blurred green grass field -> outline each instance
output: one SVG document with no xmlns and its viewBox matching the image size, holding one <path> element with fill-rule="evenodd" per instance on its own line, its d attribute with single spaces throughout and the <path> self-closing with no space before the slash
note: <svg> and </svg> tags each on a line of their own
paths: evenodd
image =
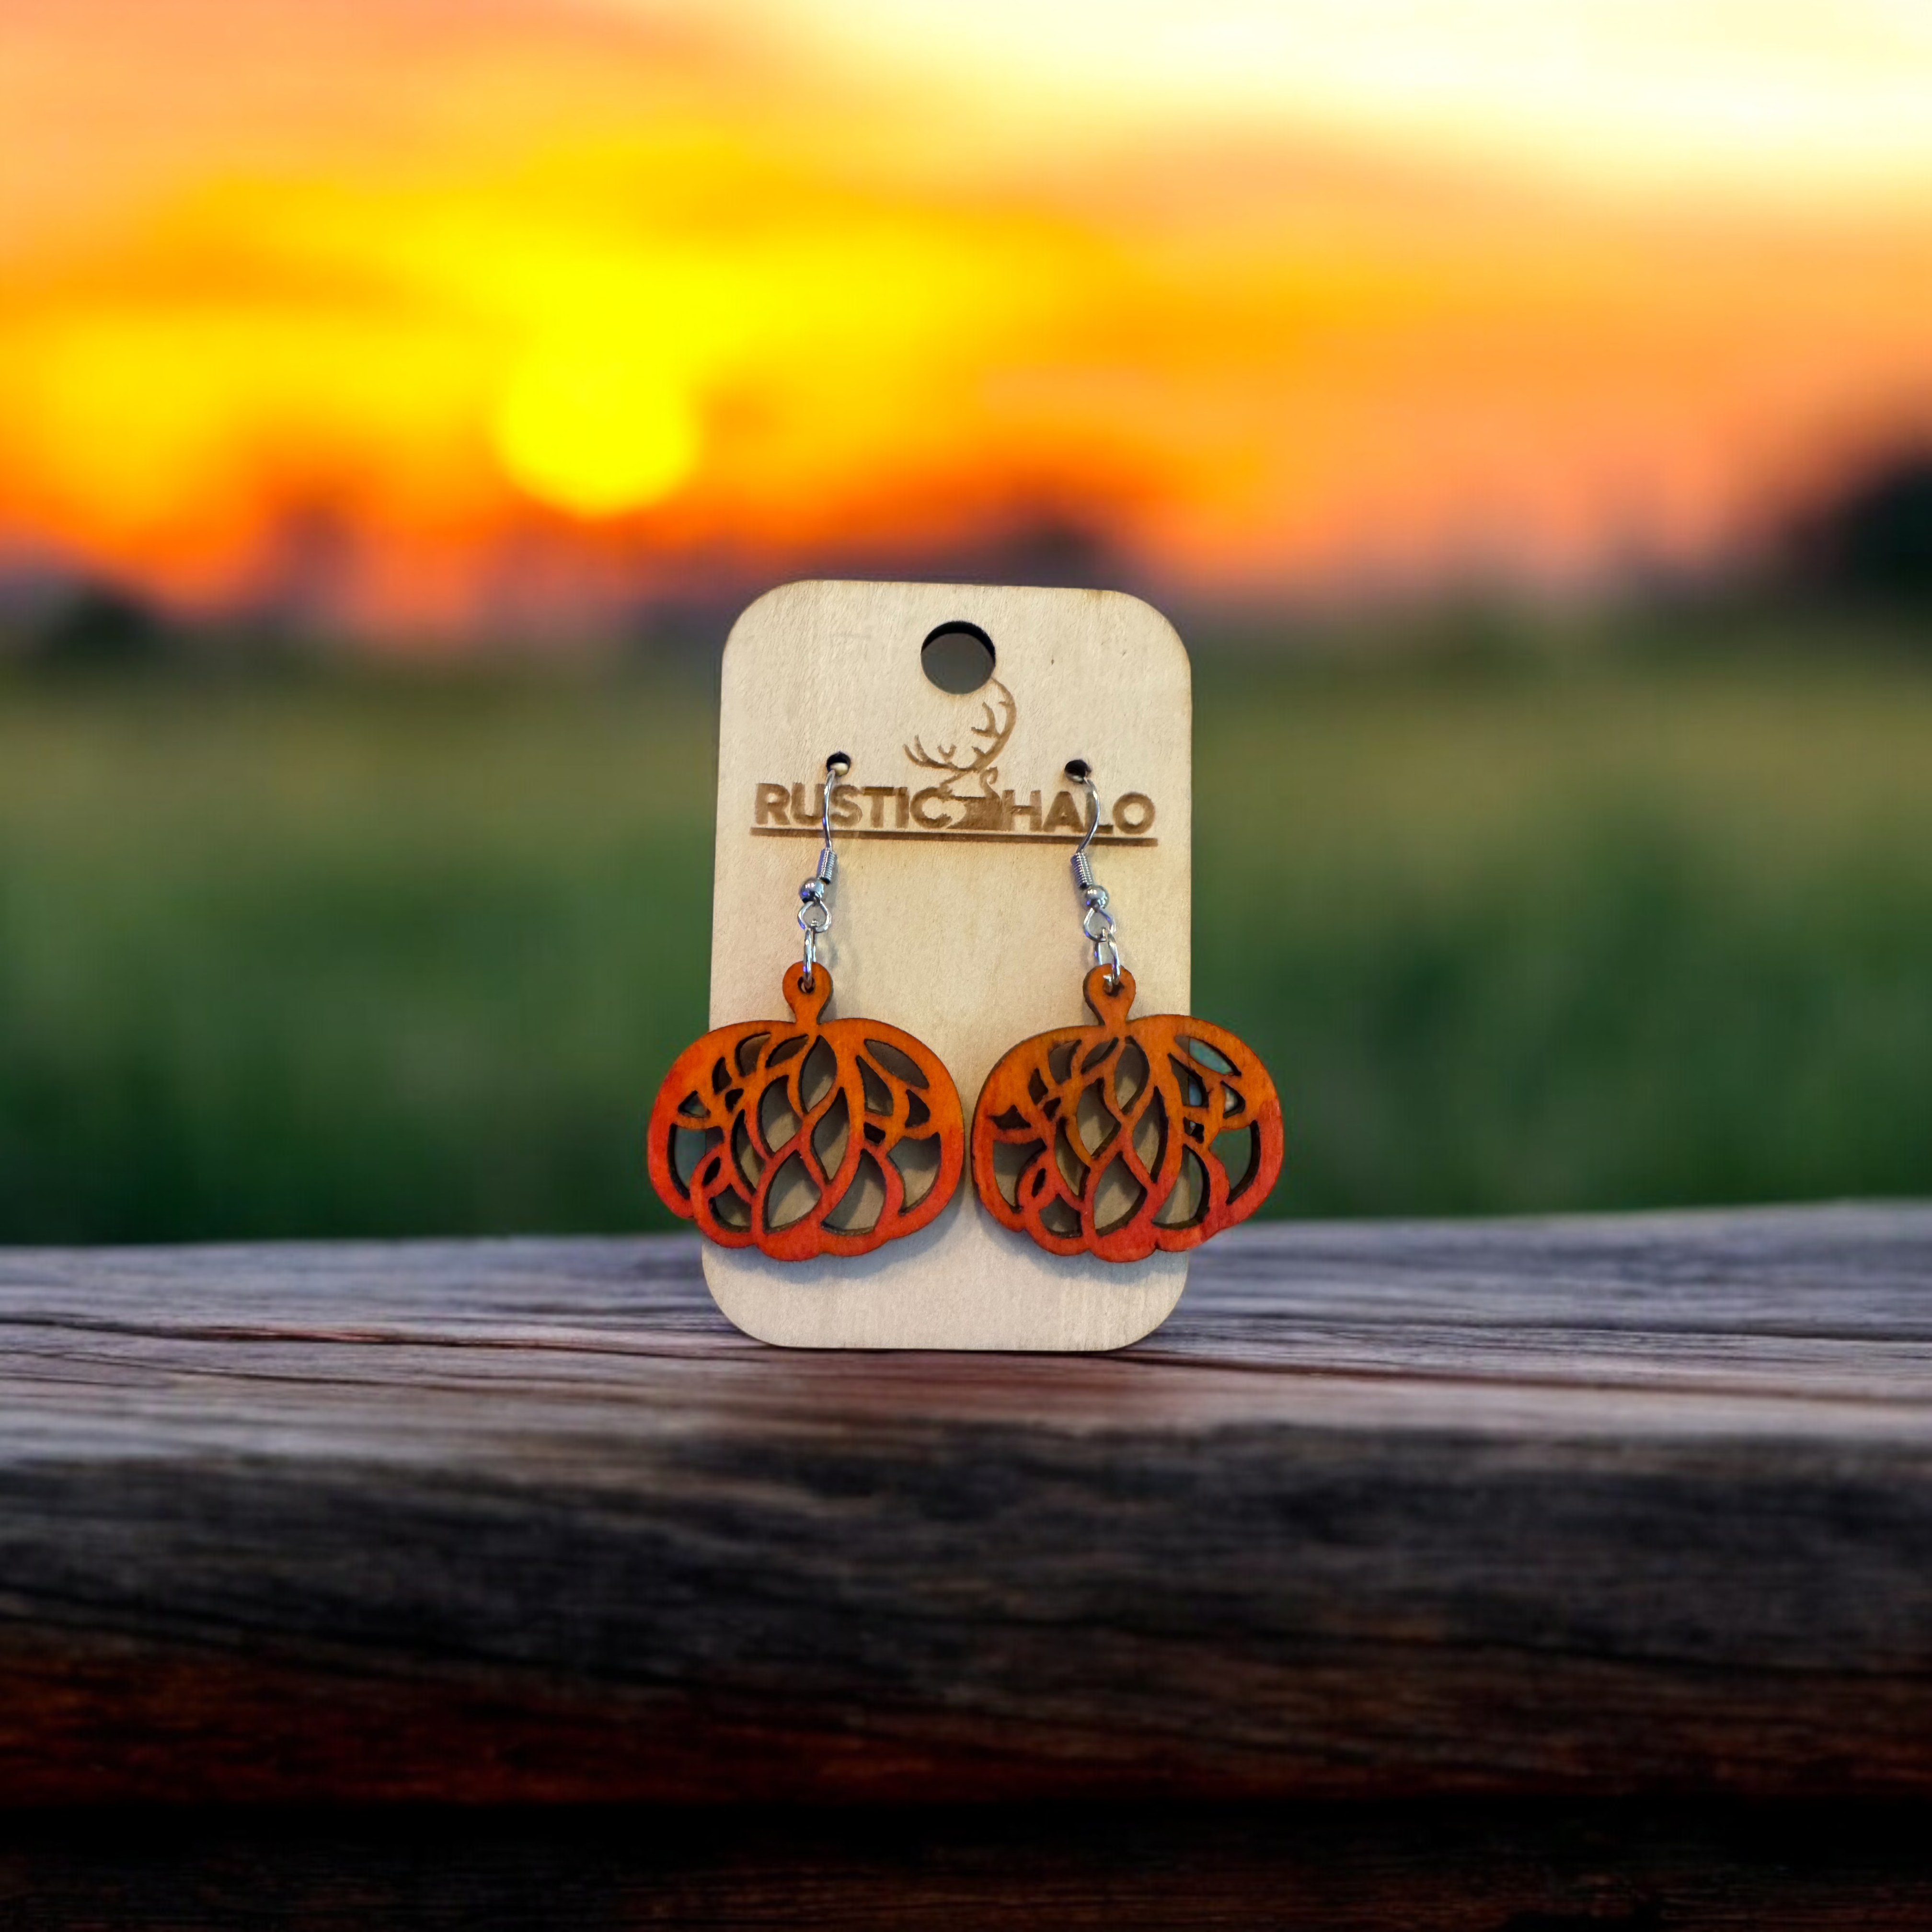
<svg viewBox="0 0 1932 1932">
<path fill-rule="evenodd" d="M 1291 1148 L 1272 1212 L 1346 1215 L 1516 1211 L 1932 1192 L 1932 659 L 1833 650 L 1820 638 L 1807 650 L 1598 654 L 1513 663 L 1295 664 L 1210 656 L 1197 667 L 1196 1007 L 1261 1048 L 1288 1100 Z M 0 1242 L 629 1228 L 668 1225 L 640 1172 L 641 1120 L 664 1065 L 704 1021 L 714 708 L 708 684 L 677 674 L 13 676 L 0 682 Z"/>
</svg>

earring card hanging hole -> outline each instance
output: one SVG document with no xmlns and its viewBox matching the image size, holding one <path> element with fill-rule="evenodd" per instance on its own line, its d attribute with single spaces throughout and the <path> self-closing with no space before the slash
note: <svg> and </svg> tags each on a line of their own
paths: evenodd
<svg viewBox="0 0 1932 1932">
<path fill-rule="evenodd" d="M 921 668 L 926 679 L 939 690 L 956 695 L 965 695 L 982 688 L 994 674 L 998 655 L 992 640 L 980 626 L 960 620 L 936 626 L 926 638 L 920 650 Z"/>
<path fill-rule="evenodd" d="M 878 1046 L 872 1022 L 914 1035 L 945 1065 L 968 1116 L 988 1071 L 1019 1040 L 1058 1028 L 1088 1026 L 1090 956 L 1066 862 L 1087 824 L 1084 787 L 1066 774 L 1070 758 L 1090 766 L 1102 812 L 1091 856 L 1120 921 L 1137 1012 L 1187 1012 L 1191 1002 L 1191 682 L 1186 649 L 1166 620 L 1144 602 L 1113 592 L 824 581 L 787 586 L 758 600 L 734 626 L 722 666 L 712 966 L 712 1024 L 766 1019 L 773 1054 L 809 1018 L 788 1020 L 772 988 L 797 952 L 796 893 L 829 806 L 839 862 L 835 922 L 819 959 L 838 987 L 826 1018 L 868 1022 L 842 1129 L 860 1154 L 850 1191 L 824 1214 L 828 1228 L 862 1229 L 895 1180 L 910 1208 L 930 1190 L 920 1109 L 930 1100 Z M 1165 1252 L 1126 1264 L 1046 1253 L 982 1209 L 967 1179 L 930 1225 L 867 1253 L 778 1263 L 752 1246 L 704 1247 L 706 1275 L 721 1309 L 749 1334 L 794 1346 L 1084 1350 L 1123 1346 L 1159 1325 L 1184 1287 L 1188 1256 Z M 1065 1156 L 1095 1174 L 1101 1214 L 1133 1214 L 1133 1177 L 1116 1146 L 1085 1149 L 1075 1118 Z M 1078 1076 L 1130 1101 L 1149 1073 L 1110 1060 Z M 904 1131 L 883 1154 L 871 1136 L 883 1096 Z M 1135 1130 L 1140 1142 L 1171 1130 L 1143 1110 Z M 849 770 L 826 774 L 826 747 L 850 754 Z"/>
</svg>

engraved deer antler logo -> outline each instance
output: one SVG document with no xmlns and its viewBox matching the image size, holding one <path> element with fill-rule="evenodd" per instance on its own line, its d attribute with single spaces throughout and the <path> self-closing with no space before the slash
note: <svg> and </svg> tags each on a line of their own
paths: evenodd
<svg viewBox="0 0 1932 1932">
<path fill-rule="evenodd" d="M 982 817 L 996 821 L 1001 800 L 996 785 L 999 774 L 996 761 L 1010 737 L 1016 718 L 1016 704 L 1010 691 L 996 678 L 990 681 L 992 695 L 982 706 L 981 721 L 970 731 L 969 757 L 960 758 L 956 743 L 940 746 L 937 752 L 928 752 L 918 736 L 904 750 L 914 764 L 946 775 L 934 788 L 940 796 L 964 806 L 967 816 L 958 822 L 962 828 L 976 824 Z M 980 781 L 982 796 L 962 798 L 955 789 L 962 780 L 976 776 Z"/>
</svg>

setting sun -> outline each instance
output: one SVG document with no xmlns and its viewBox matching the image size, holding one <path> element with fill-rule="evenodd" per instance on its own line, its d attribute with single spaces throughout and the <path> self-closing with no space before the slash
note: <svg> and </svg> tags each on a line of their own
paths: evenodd
<svg viewBox="0 0 1932 1932">
<path fill-rule="evenodd" d="M 1897 5 L 1421 4 L 824 7 L 797 0 L 709 10 L 613 0 L 508 0 L 482 13 L 430 0 L 263 10 L 242 0 L 25 0 L 0 30 L 0 563 L 100 572 L 195 608 L 275 594 L 356 628 L 461 628 L 514 583 L 536 620 L 632 604 L 728 554 L 746 574 L 996 555 L 1031 529 L 1078 531 L 1146 582 L 1241 601 L 1318 586 L 1488 576 L 1557 580 L 1721 554 L 1796 477 L 1932 416 L 1930 37 Z"/>
<path fill-rule="evenodd" d="M 643 365 L 621 345 L 564 338 L 535 346 L 508 379 L 493 419 L 493 440 L 507 477 L 541 502 L 586 518 L 608 517 L 653 504 L 672 492 L 692 472 L 700 451 L 698 432 L 688 394 L 674 376 Z"/>
</svg>

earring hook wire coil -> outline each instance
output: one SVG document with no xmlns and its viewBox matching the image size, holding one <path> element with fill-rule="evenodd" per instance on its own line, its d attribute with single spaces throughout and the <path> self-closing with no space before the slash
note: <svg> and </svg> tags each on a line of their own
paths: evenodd
<svg viewBox="0 0 1932 1932">
<path fill-rule="evenodd" d="M 821 806 L 821 846 L 814 872 L 798 890 L 801 904 L 797 921 L 803 934 L 802 986 L 808 992 L 814 988 L 818 944 L 832 924 L 832 910 L 828 897 L 837 871 L 837 856 L 833 848 L 831 818 L 834 779 L 845 777 L 853 767 L 850 757 L 842 752 L 835 752 L 826 758 Z"/>
<path fill-rule="evenodd" d="M 1066 776 L 1084 788 L 1088 806 L 1087 826 L 1070 861 L 1074 881 L 1082 902 L 1082 932 L 1092 947 L 1092 964 L 1107 968 L 1108 992 L 1119 990 L 1124 961 L 1118 942 L 1116 920 L 1110 910 L 1108 891 L 1098 883 L 1089 854 L 1100 826 L 1100 804 L 1091 766 L 1084 759 L 1070 760 L 1064 769 Z"/>
</svg>

